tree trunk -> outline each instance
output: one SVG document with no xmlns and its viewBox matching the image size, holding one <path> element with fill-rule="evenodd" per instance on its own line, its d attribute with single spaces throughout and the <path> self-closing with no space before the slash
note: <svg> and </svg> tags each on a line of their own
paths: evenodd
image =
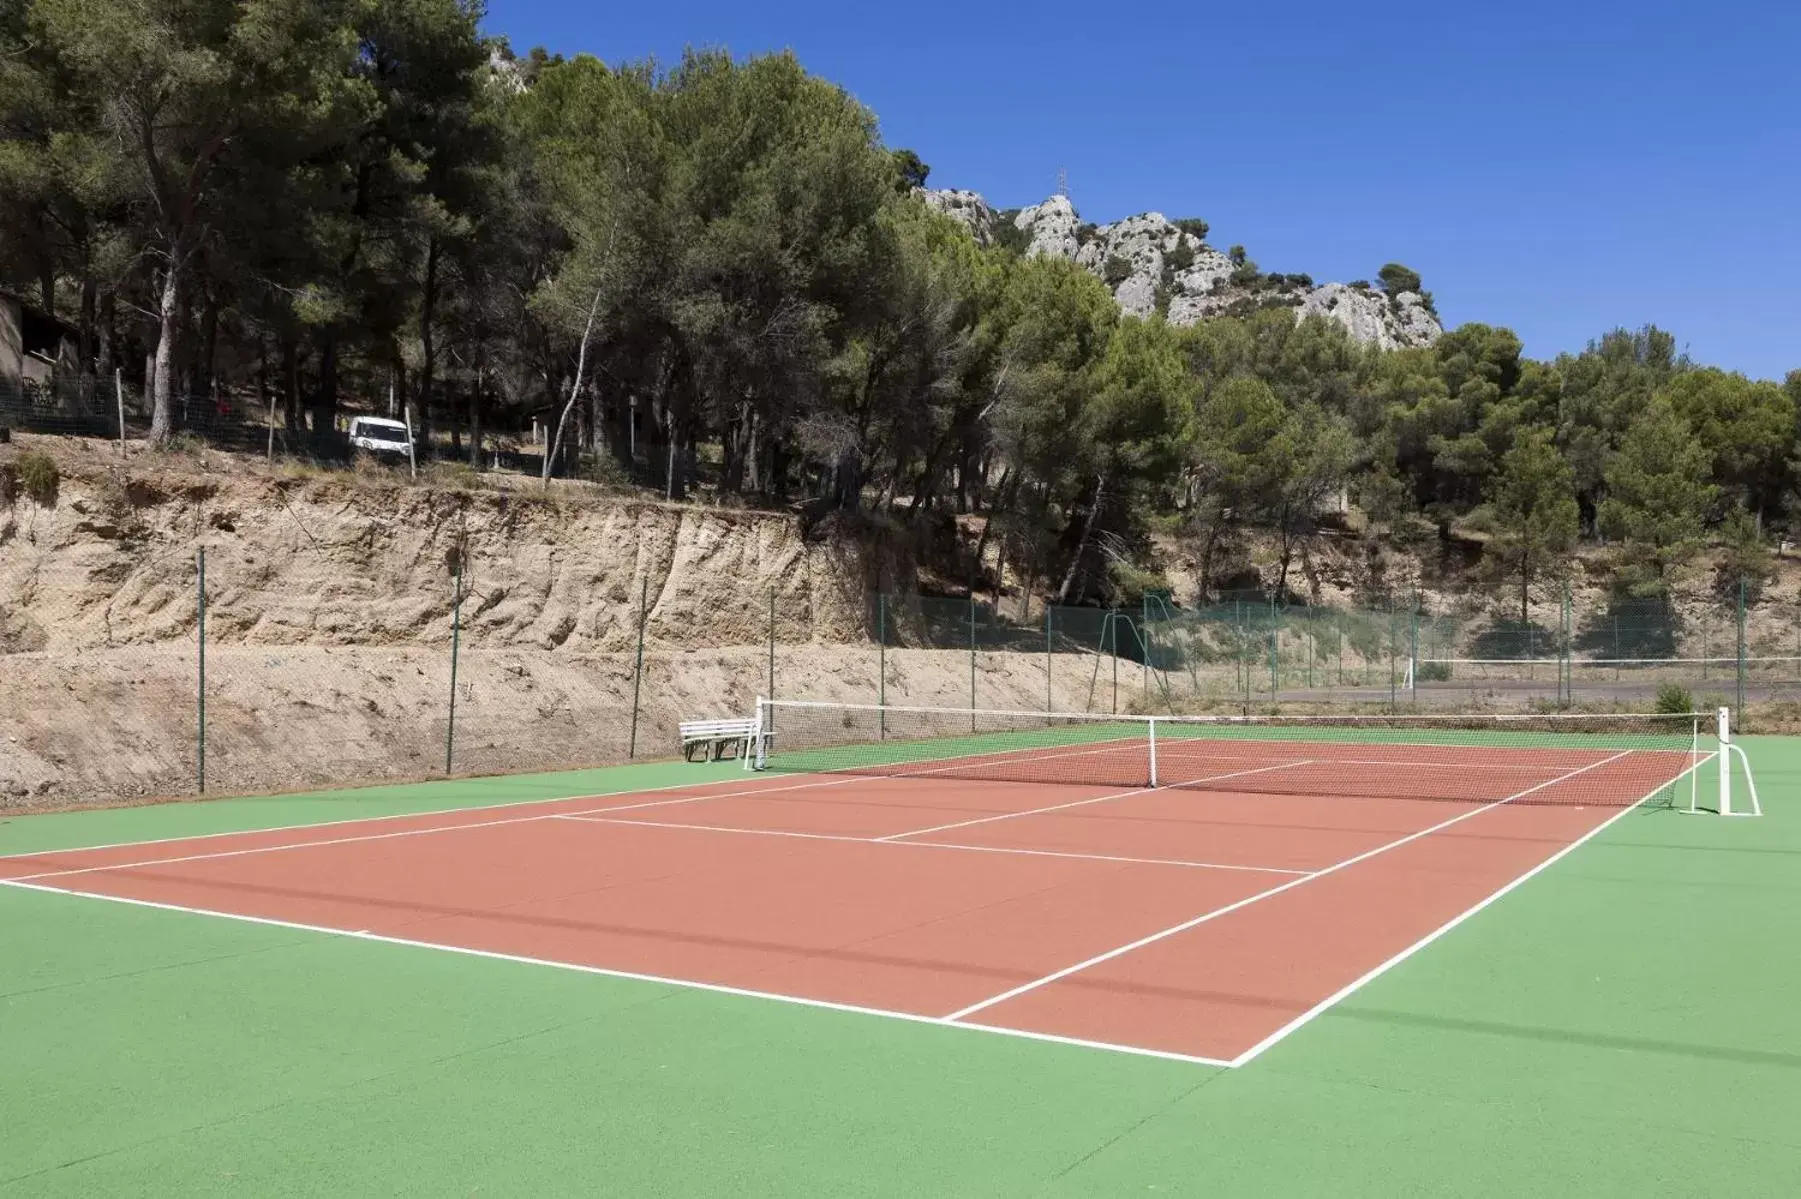
<svg viewBox="0 0 1801 1199">
<path fill-rule="evenodd" d="M 116 345 L 114 331 L 116 304 L 115 294 L 109 289 L 100 298 L 96 330 L 97 340 L 97 375 L 103 380 L 112 380 L 116 367 Z"/>
<path fill-rule="evenodd" d="M 1080 579 L 1082 566 L 1100 514 L 1105 503 L 1106 472 L 1104 470 L 1096 479 L 1093 499 L 1083 525 L 1082 532 L 1068 570 L 1058 593 L 1058 604 L 1068 604 L 1073 590 Z"/>
<path fill-rule="evenodd" d="M 420 425 L 420 443 L 429 446 L 431 431 L 431 415 L 435 394 L 436 349 L 434 323 L 439 288 L 438 281 L 441 245 L 435 236 L 428 241 L 426 265 L 421 289 L 419 326 L 421 346 L 420 372 L 416 383 L 416 393 Z M 396 348 L 395 358 L 399 362 L 400 356 Z"/>
<path fill-rule="evenodd" d="M 302 390 L 297 339 L 291 331 L 284 331 L 281 336 L 282 364 L 282 394 L 285 425 L 289 433 L 298 433 L 301 428 L 301 398 Z"/>
<path fill-rule="evenodd" d="M 153 407 L 150 440 L 155 447 L 166 447 L 172 440 L 176 430 L 174 399 L 172 383 L 172 361 L 180 311 L 181 296 L 179 264 L 183 257 L 178 249 L 164 275 L 158 311 L 158 337 L 150 383 Z"/>
<path fill-rule="evenodd" d="M 482 465 L 481 452 L 482 425 L 481 420 L 481 401 L 483 373 L 479 364 L 476 372 L 475 385 L 470 395 L 469 418 L 469 452 L 471 465 L 479 471 Z"/>
<path fill-rule="evenodd" d="M 78 329 L 78 367 L 84 399 L 90 399 L 95 395 L 98 287 L 92 278 L 82 280 L 80 300 L 80 313 Z"/>
<path fill-rule="evenodd" d="M 313 442 L 317 445 L 325 446 L 334 430 L 337 411 L 337 356 L 336 331 L 326 326 L 319 334 L 320 349 L 319 376 L 311 405 Z"/>
</svg>

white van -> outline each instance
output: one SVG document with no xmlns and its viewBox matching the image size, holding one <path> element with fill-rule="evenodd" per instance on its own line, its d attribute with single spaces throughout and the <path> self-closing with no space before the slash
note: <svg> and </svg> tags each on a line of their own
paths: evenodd
<svg viewBox="0 0 1801 1199">
<path fill-rule="evenodd" d="M 349 431 L 350 442 L 354 451 L 383 456 L 407 457 L 411 440 L 409 427 L 403 422 L 392 419 L 368 416 L 358 416 L 351 419 Z"/>
</svg>

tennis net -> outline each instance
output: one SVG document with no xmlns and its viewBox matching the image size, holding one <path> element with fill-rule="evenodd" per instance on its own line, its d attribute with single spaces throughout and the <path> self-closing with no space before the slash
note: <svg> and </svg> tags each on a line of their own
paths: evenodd
<svg viewBox="0 0 1801 1199">
<path fill-rule="evenodd" d="M 1692 807 L 1697 771 L 1717 754 L 1717 717 L 1697 714 L 1224 717 L 1149 717 L 759 700 L 757 748 L 747 764 L 764 770 L 1131 788 L 1181 788 L 1252 793 L 1626 807 L 1657 797 L 1674 803 L 1678 789 Z"/>
</svg>

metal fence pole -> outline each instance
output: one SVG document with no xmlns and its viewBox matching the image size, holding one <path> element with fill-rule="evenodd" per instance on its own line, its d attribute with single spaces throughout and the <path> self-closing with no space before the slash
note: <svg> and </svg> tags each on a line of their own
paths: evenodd
<svg viewBox="0 0 1801 1199">
<path fill-rule="evenodd" d="M 1053 645 L 1052 607 L 1047 603 L 1044 616 L 1046 687 L 1046 713 L 1055 712 L 1053 684 Z"/>
<path fill-rule="evenodd" d="M 1279 646 L 1280 626 L 1278 620 L 1276 600 L 1272 595 L 1269 611 L 1271 620 L 1270 627 L 1270 652 L 1271 702 L 1274 706 L 1279 690 Z"/>
<path fill-rule="evenodd" d="M 976 626 L 976 600 L 973 582 L 970 589 L 968 614 L 969 628 L 969 690 L 972 734 L 976 729 L 977 690 L 976 671 L 977 639 Z"/>
<path fill-rule="evenodd" d="M 768 617 L 767 683 L 766 692 L 768 699 L 773 702 L 776 698 L 776 593 L 773 587 L 769 590 Z M 775 713 L 773 707 L 767 712 L 770 727 L 767 731 L 773 731 Z"/>
<path fill-rule="evenodd" d="M 1417 709 L 1418 703 L 1417 688 L 1418 684 L 1419 656 L 1420 596 L 1416 590 L 1413 599 L 1411 621 L 1410 646 L 1410 667 L 1408 673 L 1410 688 L 1410 704 Z"/>
<path fill-rule="evenodd" d="M 1572 652 L 1573 630 L 1571 602 L 1567 580 L 1561 585 L 1559 667 L 1559 693 L 1558 700 L 1560 707 L 1567 707 L 1573 704 L 1573 669 Z"/>
<path fill-rule="evenodd" d="M 1316 637 L 1314 628 L 1316 616 L 1315 610 L 1310 603 L 1308 608 L 1307 619 L 1307 687 L 1310 691 L 1314 685 L 1314 660 L 1316 653 Z"/>
<path fill-rule="evenodd" d="M 885 657 L 886 627 L 886 605 L 885 594 L 878 593 L 877 599 L 878 607 L 878 713 L 879 737 L 885 740 L 885 706 L 886 702 L 885 695 L 886 674 Z"/>
<path fill-rule="evenodd" d="M 460 651 L 460 610 L 462 597 L 461 584 L 462 566 L 460 554 L 453 575 L 453 632 L 450 668 L 450 686 L 445 757 L 445 775 L 453 774 L 453 767 L 458 671 Z"/>
<path fill-rule="evenodd" d="M 1248 657 L 1249 651 L 1249 637 L 1248 624 L 1245 619 L 1242 601 L 1235 600 L 1234 619 L 1234 628 L 1236 656 L 1242 691 L 1242 712 L 1248 717 L 1251 704 L 1251 664 Z"/>
<path fill-rule="evenodd" d="M 1742 578 L 1739 583 L 1737 599 L 1737 643 L 1736 647 L 1737 685 L 1737 715 L 1742 729 L 1746 702 L 1747 641 L 1746 612 L 1747 586 Z"/>
<path fill-rule="evenodd" d="M 628 758 L 635 758 L 643 672 L 645 629 L 647 623 L 648 575 L 641 579 L 641 592 L 637 633 L 633 699 L 628 748 Z"/>
<path fill-rule="evenodd" d="M 197 643 L 198 647 L 197 702 L 197 793 L 204 794 L 206 790 L 206 568 L 204 546 L 197 550 Z"/>
<path fill-rule="evenodd" d="M 1397 648 L 1397 636 L 1395 624 L 1395 610 L 1392 601 L 1389 613 L 1389 648 L 1388 659 L 1390 682 L 1390 714 L 1398 712 L 1398 682 L 1395 669 Z"/>
<path fill-rule="evenodd" d="M 1104 626 L 1109 632 L 1112 662 L 1112 686 L 1111 713 L 1118 714 L 1118 674 L 1119 660 L 1118 631 L 1119 615 L 1117 611 L 1109 609 L 1104 620 Z"/>
</svg>

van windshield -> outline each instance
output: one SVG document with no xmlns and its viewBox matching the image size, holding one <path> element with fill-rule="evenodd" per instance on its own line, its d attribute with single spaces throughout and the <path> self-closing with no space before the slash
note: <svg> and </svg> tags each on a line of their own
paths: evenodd
<svg viewBox="0 0 1801 1199">
<path fill-rule="evenodd" d="M 372 440 L 404 445 L 407 440 L 405 429 L 369 423 L 357 422 L 354 435 Z"/>
</svg>

